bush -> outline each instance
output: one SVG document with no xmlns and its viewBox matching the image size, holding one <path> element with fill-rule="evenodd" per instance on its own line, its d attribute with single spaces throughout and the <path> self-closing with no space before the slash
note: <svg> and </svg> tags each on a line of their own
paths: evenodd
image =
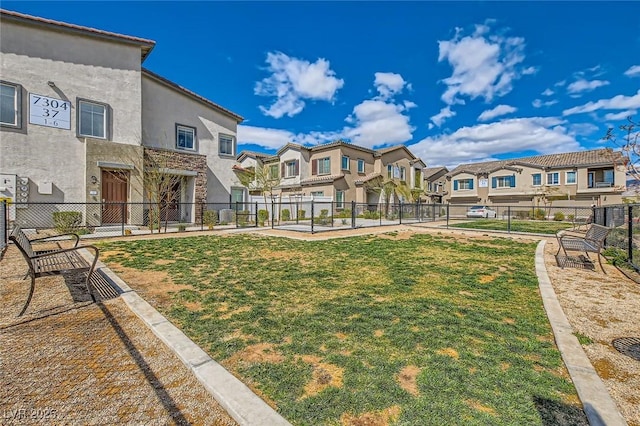
<svg viewBox="0 0 640 426">
<path fill-rule="evenodd" d="M 269 213 L 268 210 L 262 209 L 261 208 L 258 212 L 258 221 L 260 225 L 260 226 L 264 226 L 265 222 L 268 218 L 269 217 Z"/>
<path fill-rule="evenodd" d="M 567 216 L 567 220 L 573 222 L 575 218 L 576 217 L 572 214 L 570 214 Z"/>
<path fill-rule="evenodd" d="M 178 231 L 180 232 L 184 232 L 186 230 L 186 226 L 188 225 L 181 223 L 179 224 L 178 225 Z"/>
<path fill-rule="evenodd" d="M 536 209 L 534 212 L 534 219 L 539 220 L 545 220 L 546 218 L 546 213 L 544 209 Z"/>
<path fill-rule="evenodd" d="M 351 209 L 344 209 L 336 215 L 335 216 L 335 217 L 340 218 L 351 218 L 352 213 Z"/>
<path fill-rule="evenodd" d="M 563 221 L 565 218 L 564 214 L 561 212 L 556 212 L 554 215 L 553 220 L 556 221 Z"/>
<path fill-rule="evenodd" d="M 208 210 L 203 212 L 203 223 L 209 227 L 213 227 L 218 221 L 218 212 L 215 210 Z"/>
<path fill-rule="evenodd" d="M 288 209 L 283 209 L 281 213 L 282 219 L 284 221 L 289 221 L 291 216 L 290 214 L 290 210 Z"/>
<path fill-rule="evenodd" d="M 372 211 L 366 210 L 363 215 L 365 219 L 379 219 L 380 217 L 380 213 L 377 211 Z"/>
<path fill-rule="evenodd" d="M 306 215 L 306 211 L 304 210 L 298 210 L 298 218 L 302 220 L 304 220 Z"/>
<path fill-rule="evenodd" d="M 246 225 L 249 220 L 249 218 L 251 214 L 249 210 L 242 210 L 237 212 L 237 223 L 242 226 Z M 233 215 L 233 220 L 235 223 L 236 219 L 236 213 L 234 210 Z"/>
<path fill-rule="evenodd" d="M 82 212 L 66 211 L 64 212 L 53 212 L 53 220 L 56 231 L 63 233 L 67 233 L 77 231 L 80 227 L 82 223 Z"/>
</svg>

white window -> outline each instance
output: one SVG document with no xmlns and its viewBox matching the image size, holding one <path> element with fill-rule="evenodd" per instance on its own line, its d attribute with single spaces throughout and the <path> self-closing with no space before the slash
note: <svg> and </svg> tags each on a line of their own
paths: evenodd
<svg viewBox="0 0 640 426">
<path fill-rule="evenodd" d="M 323 175 L 330 174 L 330 159 L 331 158 L 327 157 L 318 160 L 318 175 Z"/>
<path fill-rule="evenodd" d="M 472 190 L 473 188 L 473 179 L 461 179 L 457 180 L 454 180 L 454 190 Z"/>
<path fill-rule="evenodd" d="M 317 197 L 318 196 L 324 196 L 324 191 L 312 191 L 311 194 L 311 196 Z"/>
<path fill-rule="evenodd" d="M 532 185 L 535 186 L 541 186 L 542 184 L 542 180 L 540 172 L 532 175 Z"/>
<path fill-rule="evenodd" d="M 219 154 L 224 155 L 235 156 L 235 138 L 232 136 L 223 134 L 219 134 Z"/>
<path fill-rule="evenodd" d="M 20 93 L 19 86 L 6 83 L 0 83 L 0 124 L 4 126 L 19 127 L 21 126 L 20 113 Z"/>
<path fill-rule="evenodd" d="M 399 176 L 401 181 L 406 181 L 406 168 L 402 166 L 400 168 L 400 176 Z"/>
<path fill-rule="evenodd" d="M 232 188 L 231 191 L 231 202 L 234 203 L 238 202 L 239 203 L 244 203 L 244 195 L 245 191 L 244 188 Z"/>
<path fill-rule="evenodd" d="M 576 184 L 576 172 L 574 171 L 570 171 L 566 172 L 566 184 Z"/>
<path fill-rule="evenodd" d="M 357 164 L 358 169 L 358 173 L 364 173 L 365 171 L 365 161 L 362 159 L 358 159 Z"/>
<path fill-rule="evenodd" d="M 343 209 L 344 207 L 344 191 L 339 190 L 337 191 L 336 192 L 336 208 L 339 209 Z"/>
<path fill-rule="evenodd" d="M 344 154 L 341 158 L 341 169 L 344 170 L 349 170 L 350 168 L 350 159 L 348 156 L 344 156 Z"/>
<path fill-rule="evenodd" d="M 196 132 L 194 128 L 181 125 L 176 125 L 176 146 L 178 149 L 191 150 L 195 150 L 195 136 Z"/>
<path fill-rule="evenodd" d="M 508 188 L 515 187 L 515 176 L 499 176 L 491 178 L 493 179 L 492 188 Z"/>
<path fill-rule="evenodd" d="M 547 173 L 547 185 L 559 185 L 559 173 L 555 172 L 556 173 Z"/>
<path fill-rule="evenodd" d="M 106 139 L 107 137 L 106 131 L 107 127 L 107 110 L 106 105 L 80 100 L 78 103 L 78 111 L 79 116 L 78 131 L 79 136 Z"/>
<path fill-rule="evenodd" d="M 298 162 L 294 160 L 295 161 L 291 161 L 285 162 L 285 177 L 290 178 L 288 177 L 293 177 L 298 175 Z"/>
</svg>

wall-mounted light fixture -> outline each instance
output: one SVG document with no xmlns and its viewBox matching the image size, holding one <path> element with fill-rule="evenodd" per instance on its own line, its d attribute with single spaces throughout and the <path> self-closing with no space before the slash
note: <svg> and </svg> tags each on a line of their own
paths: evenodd
<svg viewBox="0 0 640 426">
<path fill-rule="evenodd" d="M 47 84 L 51 87 L 55 87 L 56 85 L 55 86 L 55 82 L 51 81 L 48 81 Z"/>
<path fill-rule="evenodd" d="M 96 184 L 98 183 L 98 178 L 96 176 L 92 175 L 90 178 L 90 182 L 95 185 Z"/>
</svg>

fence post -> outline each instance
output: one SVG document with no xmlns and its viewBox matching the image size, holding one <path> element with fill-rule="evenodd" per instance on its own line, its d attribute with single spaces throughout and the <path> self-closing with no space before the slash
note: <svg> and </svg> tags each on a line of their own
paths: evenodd
<svg viewBox="0 0 640 426">
<path fill-rule="evenodd" d="M 449 227 L 450 209 L 450 204 L 447 204 L 446 213 L 446 224 L 447 230 Z"/>
<path fill-rule="evenodd" d="M 355 201 L 352 201 L 351 203 L 352 207 L 351 212 L 351 218 L 352 226 L 350 227 L 355 228 L 356 226 L 356 206 Z"/>
<path fill-rule="evenodd" d="M 312 198 L 311 203 L 311 232 L 313 235 L 314 231 L 314 201 Z"/>
<path fill-rule="evenodd" d="M 511 206 L 508 206 L 507 209 L 508 221 L 507 226 L 507 230 L 509 234 L 511 231 Z"/>
<path fill-rule="evenodd" d="M 401 226 L 402 222 L 402 217 L 403 207 L 403 203 L 404 202 L 400 201 L 399 206 L 399 223 Z"/>
<path fill-rule="evenodd" d="M 201 200 L 200 205 L 200 217 L 201 231 L 205 230 L 204 229 L 204 202 L 205 201 Z"/>
<path fill-rule="evenodd" d="M 235 227 L 238 228 L 238 222 L 239 224 L 238 217 L 238 203 L 236 200 L 235 205 Z"/>
<path fill-rule="evenodd" d="M 124 236 L 125 234 L 125 226 L 126 216 L 125 212 L 126 208 L 126 204 L 127 203 L 123 202 L 121 204 L 121 217 L 122 221 L 121 226 L 121 236 Z"/>
<path fill-rule="evenodd" d="M 254 215 L 254 227 L 258 227 L 258 203 L 256 200 L 255 204 Z"/>
<path fill-rule="evenodd" d="M 633 265 L 633 206 L 629 204 L 628 209 L 628 263 Z"/>
<path fill-rule="evenodd" d="M 270 201 L 272 201 L 271 217 L 271 228 L 274 229 L 274 222 L 275 204 L 273 199 Z"/>
<path fill-rule="evenodd" d="M 334 204 L 335 203 L 331 202 L 331 227 L 334 227 L 334 212 L 337 207 L 337 201 L 335 204 L 335 208 L 334 210 Z M 344 198 L 343 200 L 343 210 L 344 208 Z"/>
<path fill-rule="evenodd" d="M 299 203 L 296 199 L 296 225 L 299 224 Z"/>
</svg>

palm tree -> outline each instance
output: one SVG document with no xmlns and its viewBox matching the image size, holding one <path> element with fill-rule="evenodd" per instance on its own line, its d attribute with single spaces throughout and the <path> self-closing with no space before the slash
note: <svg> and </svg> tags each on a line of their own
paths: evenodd
<svg viewBox="0 0 640 426">
<path fill-rule="evenodd" d="M 381 176 L 366 183 L 367 190 L 383 194 L 385 205 L 385 217 L 389 218 L 389 209 L 391 201 L 397 199 L 405 199 L 413 201 L 413 194 L 409 186 L 406 182 L 396 178 L 387 178 L 385 181 Z"/>
<path fill-rule="evenodd" d="M 273 190 L 280 184 L 281 180 L 279 176 L 272 176 L 269 165 L 265 165 L 261 167 L 251 167 L 244 169 L 234 169 L 235 172 L 241 184 L 250 190 L 259 191 L 261 192 L 264 198 L 265 208 L 267 207 L 267 193 L 272 199 L 273 195 Z"/>
</svg>

